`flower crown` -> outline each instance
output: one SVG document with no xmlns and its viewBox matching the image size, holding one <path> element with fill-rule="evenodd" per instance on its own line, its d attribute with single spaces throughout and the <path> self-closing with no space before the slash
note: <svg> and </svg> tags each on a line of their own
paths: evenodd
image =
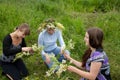
<svg viewBox="0 0 120 80">
<path fill-rule="evenodd" d="M 63 25 L 62 24 L 58 22 L 53 19 L 48 19 L 50 20 L 47 20 L 40 24 L 40 27 L 38 28 L 38 32 L 40 32 L 45 29 L 48 28 L 54 29 L 57 28 L 61 30 L 65 29 Z"/>
</svg>

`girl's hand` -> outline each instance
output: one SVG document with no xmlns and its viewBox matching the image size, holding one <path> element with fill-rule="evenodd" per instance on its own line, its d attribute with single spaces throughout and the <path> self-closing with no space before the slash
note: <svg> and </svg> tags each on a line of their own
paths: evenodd
<svg viewBox="0 0 120 80">
<path fill-rule="evenodd" d="M 77 68 L 73 66 L 68 66 L 68 68 L 67 69 L 72 72 Z"/>
<path fill-rule="evenodd" d="M 61 48 L 61 52 L 59 53 L 64 54 L 64 49 Z"/>
<path fill-rule="evenodd" d="M 48 53 L 45 53 L 46 61 L 44 61 L 48 64 L 50 64 L 50 57 L 46 54 Z"/>
<path fill-rule="evenodd" d="M 71 59 L 70 55 L 69 55 L 65 53 L 66 54 L 63 54 L 65 58 L 67 58 L 68 60 L 72 60 Z"/>
<path fill-rule="evenodd" d="M 64 54 L 65 46 L 65 45 L 61 47 L 61 54 Z"/>
<path fill-rule="evenodd" d="M 33 51 L 32 47 L 22 47 L 22 51 L 24 52 L 28 52 L 32 53 Z"/>
</svg>

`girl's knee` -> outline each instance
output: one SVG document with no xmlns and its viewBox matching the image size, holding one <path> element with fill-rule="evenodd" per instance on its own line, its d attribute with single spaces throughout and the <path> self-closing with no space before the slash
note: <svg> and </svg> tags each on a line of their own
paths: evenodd
<svg viewBox="0 0 120 80">
<path fill-rule="evenodd" d="M 67 50 L 65 50 L 64 53 L 70 55 L 70 52 Z"/>
</svg>

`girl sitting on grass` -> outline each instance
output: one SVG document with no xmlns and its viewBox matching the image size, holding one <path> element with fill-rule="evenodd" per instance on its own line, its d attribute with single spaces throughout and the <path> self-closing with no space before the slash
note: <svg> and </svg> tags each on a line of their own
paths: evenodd
<svg viewBox="0 0 120 80">
<path fill-rule="evenodd" d="M 26 47 L 25 39 L 23 38 L 27 37 L 25 36 L 30 34 L 30 29 L 28 24 L 24 23 L 22 24 L 18 27 L 17 28 L 16 30 L 5 36 L 4 40 L 3 41 L 3 53 L 1 57 L 1 65 L 3 73 L 4 74 L 11 80 L 20 80 L 24 77 L 28 76 L 28 71 L 22 59 L 20 58 L 14 61 L 14 60 L 16 56 L 16 54 L 18 54 L 20 52 L 26 52 L 30 51 L 28 52 L 33 52 L 32 48 L 30 47 Z"/>
<path fill-rule="evenodd" d="M 72 58 L 68 55 L 64 54 L 68 60 L 70 60 L 73 64 L 77 66 L 79 68 L 77 68 L 73 66 L 68 66 L 68 70 L 77 74 L 83 77 L 81 80 L 111 80 L 110 71 L 110 66 L 108 60 L 108 58 L 105 52 L 104 52 L 102 44 L 103 40 L 103 33 L 101 29 L 97 28 L 89 28 L 86 32 L 84 39 L 85 43 L 88 48 L 85 52 L 82 58 L 82 62 L 80 62 Z M 83 69 L 78 69 L 81 68 Z"/>
<path fill-rule="evenodd" d="M 61 29 L 65 28 L 61 25 L 63 24 L 58 23 L 53 19 L 49 19 L 47 20 L 41 24 L 40 29 L 39 27 L 39 31 L 41 31 L 38 38 L 38 44 L 39 46 L 43 46 L 44 47 L 44 51 L 43 49 L 41 53 L 42 55 L 42 57 L 45 63 L 45 65 L 46 63 L 48 67 L 51 68 L 54 62 L 52 61 L 48 55 L 49 54 L 53 53 L 54 55 L 55 53 L 55 57 L 56 56 L 60 54 L 60 56 L 58 60 L 59 62 L 63 62 L 61 61 L 66 58 L 63 56 L 63 52 L 64 52 L 63 50 L 65 49 L 65 44 L 63 39 Z M 69 55 L 69 51 L 67 50 L 65 50 L 65 51 L 65 53 Z M 59 41 L 60 45 L 59 47 L 57 44 L 57 40 Z"/>
</svg>

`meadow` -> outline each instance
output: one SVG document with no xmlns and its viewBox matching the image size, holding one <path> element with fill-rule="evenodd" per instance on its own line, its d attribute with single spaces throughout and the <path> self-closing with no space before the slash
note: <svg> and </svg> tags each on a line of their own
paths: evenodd
<svg viewBox="0 0 120 80">
<path fill-rule="evenodd" d="M 2 42 L 5 35 L 13 31 L 15 27 L 19 26 L 22 23 L 27 23 L 29 24 L 31 29 L 31 35 L 26 37 L 26 41 L 28 46 L 32 46 L 35 42 L 37 44 L 38 37 L 39 33 L 37 32 L 38 26 L 39 28 L 40 23 L 48 18 L 54 18 L 59 22 L 63 24 L 65 28 L 65 30 L 63 30 L 63 37 L 66 44 L 71 39 L 75 42 L 75 46 L 73 50 L 69 51 L 71 52 L 71 56 L 77 60 L 81 61 L 81 58 L 86 48 L 84 42 L 84 37 L 86 29 L 90 27 L 98 27 L 102 29 L 104 33 L 104 44 L 103 42 L 104 49 L 108 55 L 111 69 L 111 72 L 112 80 L 119 80 L 120 78 L 120 58 L 119 60 L 120 54 L 120 4 L 120 0 L 70 0 L 0 0 L 0 51 L 0 56 L 2 53 Z M 35 53 L 35 54 L 29 57 L 24 57 L 23 59 L 25 62 L 30 74 L 29 76 L 29 80 L 79 80 L 80 76 L 77 75 L 68 71 L 64 72 L 59 79 L 56 75 L 53 75 L 49 77 L 45 77 L 45 72 L 49 69 L 45 66 L 39 53 Z M 0 80 L 7 80 L 7 78 L 1 75 L 0 76 Z M 0 66 L 0 75 L 2 71 Z"/>
</svg>

